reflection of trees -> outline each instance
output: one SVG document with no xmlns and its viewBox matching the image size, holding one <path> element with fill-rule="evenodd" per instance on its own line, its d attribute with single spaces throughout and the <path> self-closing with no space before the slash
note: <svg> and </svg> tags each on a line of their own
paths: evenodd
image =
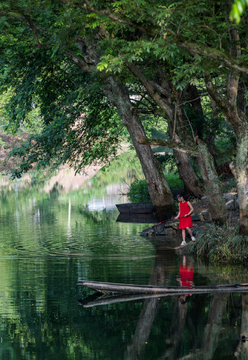
<svg viewBox="0 0 248 360">
<path fill-rule="evenodd" d="M 145 300 L 143 304 L 139 302 L 133 303 L 121 303 L 85 309 L 77 306 L 74 290 L 78 272 L 78 266 L 84 264 L 75 259 L 62 259 L 55 262 L 47 261 L 42 261 L 38 264 L 36 259 L 28 263 L 24 260 L 16 268 L 16 282 L 10 287 L 17 290 L 12 295 L 13 307 L 17 316 L 13 317 L 9 314 L 5 319 L 1 319 L 0 335 L 5 341 L 6 346 L 3 358 L 7 358 L 11 351 L 16 355 L 9 358 L 16 360 L 26 359 L 31 354 L 42 354 L 41 358 L 70 360 L 76 358 L 94 359 L 103 358 L 116 360 L 123 359 L 127 360 L 150 359 L 156 360 L 177 359 L 210 359 L 214 358 L 224 315 L 226 320 L 231 311 L 226 310 L 227 296 L 218 294 L 211 296 L 201 296 L 193 295 L 189 304 L 180 304 L 178 297 Z M 248 327 L 248 295 L 242 295 L 242 318 L 241 333 L 247 335 L 246 331 Z M 166 260 L 163 264 L 162 258 L 158 257 L 151 278 L 151 282 L 157 282 L 162 267 L 166 271 Z M 246 343 L 242 343 L 239 352 L 241 359 L 247 358 Z M 170 281 L 169 273 L 165 273 L 163 279 L 167 279 L 165 283 Z M 40 272 L 34 272 L 39 265 Z M 34 360 L 40 357 L 33 355 Z M 232 314 L 238 317 L 240 313 Z M 233 318 L 229 320 L 233 323 Z"/>
<path fill-rule="evenodd" d="M 202 349 L 203 353 L 203 359 L 205 360 L 212 359 L 215 350 L 217 345 L 219 333 L 222 325 L 222 320 L 226 307 L 228 296 L 227 294 L 216 294 L 211 297 L 208 319 L 207 324 L 206 323 L 203 339 Z"/>
<path fill-rule="evenodd" d="M 167 335 L 162 355 L 156 356 L 156 360 L 192 359 L 197 360 L 209 360 L 213 358 L 217 348 L 219 339 L 219 335 L 222 328 L 223 317 L 226 317 L 226 311 L 227 301 L 230 294 L 216 294 L 205 296 L 193 296 L 190 304 L 181 304 L 178 297 L 171 298 L 169 303 L 174 305 L 171 309 L 172 315 L 170 323 L 169 337 Z M 155 324 L 155 317 L 159 307 L 159 299 L 151 299 L 145 301 L 131 342 L 128 346 L 124 358 L 126 360 L 138 360 L 143 358 L 142 355 L 152 340 L 150 339 L 153 326 L 158 326 Z M 242 294 L 242 316 L 241 335 L 247 335 L 248 327 L 248 294 Z M 242 359 L 247 359 L 248 349 L 248 342 L 240 344 L 236 351 L 236 355 L 239 354 Z M 153 284 L 159 280 L 157 276 L 161 269 L 161 258 L 160 262 L 156 262 L 153 272 Z M 206 311 L 208 309 L 205 325 L 203 324 L 201 313 Z M 185 347 L 185 337 L 187 342 L 191 341 L 191 347 Z M 191 318 L 194 311 L 194 320 Z M 167 278 L 165 273 L 163 279 Z M 160 334 L 160 342 L 162 338 Z"/>
<path fill-rule="evenodd" d="M 132 341 L 131 345 L 128 345 L 127 350 L 124 357 L 124 360 L 140 360 L 147 344 L 152 326 L 157 312 L 157 308 L 159 300 L 157 299 L 150 299 L 145 301 L 136 327 Z"/>
<path fill-rule="evenodd" d="M 240 337 L 241 339 L 243 335 L 246 339 L 248 335 L 248 294 L 242 294 L 242 310 L 241 325 Z M 248 357 L 248 341 L 243 342 L 240 340 L 238 344 L 237 348 L 234 355 L 240 359 L 242 360 L 246 360 Z"/>
</svg>

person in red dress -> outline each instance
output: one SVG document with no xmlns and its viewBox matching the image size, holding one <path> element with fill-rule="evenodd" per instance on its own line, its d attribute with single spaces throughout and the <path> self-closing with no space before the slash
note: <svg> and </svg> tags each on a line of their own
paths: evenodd
<svg viewBox="0 0 248 360">
<path fill-rule="evenodd" d="M 194 286 L 193 282 L 194 268 L 192 263 L 190 261 L 188 265 L 186 265 L 186 258 L 187 257 L 183 256 L 183 260 L 181 264 L 180 265 L 180 279 L 178 279 L 180 286 L 185 287 L 192 287 Z M 181 304 L 184 304 L 189 301 L 191 294 L 185 294 L 180 296 L 180 300 Z"/>
<path fill-rule="evenodd" d="M 174 218 L 177 219 L 179 218 L 179 229 L 182 229 L 182 241 L 181 245 L 186 245 L 186 228 L 193 242 L 194 240 L 195 242 L 195 238 L 192 233 L 191 228 L 193 228 L 191 213 L 193 212 L 193 208 L 190 202 L 186 201 L 186 197 L 184 193 L 180 193 L 177 197 L 177 198 L 179 202 L 179 210 L 178 215 Z"/>
</svg>

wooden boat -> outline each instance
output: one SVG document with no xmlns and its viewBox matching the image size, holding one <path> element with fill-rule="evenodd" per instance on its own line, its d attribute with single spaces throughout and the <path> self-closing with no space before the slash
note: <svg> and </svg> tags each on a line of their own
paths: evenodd
<svg viewBox="0 0 248 360">
<path fill-rule="evenodd" d="M 134 203 L 116 204 L 116 206 L 117 208 L 121 214 L 151 214 L 156 211 L 155 210 L 153 204 L 150 202 L 146 203 Z"/>
<path fill-rule="evenodd" d="M 126 214 L 124 213 L 120 213 L 116 221 L 118 222 L 129 223 L 139 223 L 150 224 L 157 223 L 158 221 L 156 217 L 155 217 L 151 214 L 132 214 L 130 213 Z"/>
<path fill-rule="evenodd" d="M 164 295 L 168 294 L 172 295 L 191 294 L 215 293 L 234 292 L 248 292 L 248 283 L 236 284 L 229 284 L 209 286 L 182 287 L 177 286 L 161 287 L 149 285 L 141 285 L 125 284 L 104 282 L 90 281 L 79 280 L 78 285 L 85 286 L 96 291 L 104 293 L 121 294 L 151 294 Z"/>
</svg>

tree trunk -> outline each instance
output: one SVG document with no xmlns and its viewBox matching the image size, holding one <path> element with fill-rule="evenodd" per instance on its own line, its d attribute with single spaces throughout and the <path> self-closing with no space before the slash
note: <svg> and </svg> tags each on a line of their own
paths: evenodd
<svg viewBox="0 0 248 360">
<path fill-rule="evenodd" d="M 210 94 L 224 113 L 234 130 L 237 140 L 237 146 L 235 163 L 231 163 L 231 169 L 237 182 L 237 188 L 239 201 L 240 217 L 240 233 L 243 234 L 248 235 L 248 117 L 237 107 L 236 103 L 237 93 L 235 89 L 237 90 L 238 80 L 237 74 L 230 72 L 228 81 L 229 87 L 233 90 L 234 94 L 230 93 L 229 89 L 229 94 L 228 101 L 221 97 L 216 90 L 209 75 L 206 75 L 206 85 Z"/>
<path fill-rule="evenodd" d="M 174 150 L 174 155 L 177 166 L 180 176 L 180 177 L 184 184 L 184 190 L 188 197 L 189 196 L 193 196 L 199 198 L 203 197 L 203 187 L 200 182 L 195 173 L 190 162 L 189 156 L 185 153 L 183 153 L 179 151 Z"/>
<path fill-rule="evenodd" d="M 146 181 L 151 199 L 156 211 L 159 221 L 169 218 L 177 211 L 174 201 L 173 196 L 167 183 L 161 166 L 154 156 L 150 147 L 151 146 L 141 145 L 138 141 L 141 137 L 145 137 L 145 131 L 139 118 L 129 99 L 129 96 L 124 86 L 117 82 L 118 81 L 111 77 L 107 79 L 107 84 L 105 87 L 105 92 L 108 98 L 116 107 L 124 125 L 126 126 L 131 138 L 138 157 L 140 161 Z"/>
<path fill-rule="evenodd" d="M 209 210 L 211 214 L 214 221 L 220 224 L 224 224 L 226 220 L 226 208 L 224 200 L 222 194 L 218 177 L 214 164 L 213 158 L 208 149 L 206 144 L 202 141 L 198 139 L 198 149 L 199 153 L 198 162 L 200 169 L 201 175 L 204 181 L 206 191 L 206 195 L 209 200 Z"/>
<path fill-rule="evenodd" d="M 106 79 L 105 74 L 102 78 L 104 85 L 103 91 L 109 100 L 117 109 L 124 126 L 126 126 L 131 138 L 138 157 L 140 161 L 147 185 L 151 200 L 154 206 L 159 221 L 167 219 L 176 213 L 177 208 L 174 202 L 173 196 L 167 183 L 161 166 L 154 156 L 150 147 L 138 143 L 138 139 L 143 136 L 145 138 L 145 132 L 141 122 L 135 110 L 130 101 L 128 92 L 124 85 L 115 78 L 110 76 Z M 94 72 L 96 64 L 100 62 L 100 55 L 98 52 L 98 43 L 82 41 L 84 42 L 78 42 L 79 49 L 82 53 L 85 60 L 87 53 L 94 62 L 90 62 L 90 67 L 93 69 L 85 69 L 85 61 L 67 51 L 67 54 L 77 66 L 79 66 L 83 72 Z M 85 52 L 85 46 L 87 49 L 86 53 Z"/>
<path fill-rule="evenodd" d="M 203 196 L 203 192 L 204 188 L 200 182 L 190 162 L 189 154 L 185 153 L 181 152 L 182 151 L 173 150 L 174 155 L 178 170 L 180 177 L 184 184 L 184 188 L 185 192 L 188 196 L 194 196 L 198 198 L 200 198 Z M 173 132 L 172 123 L 170 122 L 168 124 L 169 126 L 169 130 L 170 138 L 173 138 Z M 177 134 L 174 134 L 174 137 L 177 137 Z M 180 141 L 179 136 L 178 139 Z M 192 143 L 189 142 L 191 145 Z"/>
<path fill-rule="evenodd" d="M 165 85 L 162 81 L 162 85 L 155 84 L 153 81 L 148 80 L 137 66 L 133 63 L 129 63 L 129 68 L 131 71 L 140 81 L 147 90 L 150 96 L 155 102 L 163 111 L 165 115 L 164 117 L 168 122 L 170 137 L 173 141 L 176 135 L 180 141 L 174 130 L 174 124 L 180 111 L 179 107 L 177 111 L 177 107 L 174 103 L 174 109 L 171 105 L 172 101 L 172 96 L 170 92 L 170 88 L 166 80 L 166 76 L 160 73 L 160 78 L 167 84 Z M 179 173 L 181 178 L 184 183 L 185 190 L 188 194 L 193 195 L 197 197 L 201 197 L 203 193 L 203 188 L 200 183 L 193 169 L 187 154 L 177 153 L 173 155 L 175 155 Z M 178 91 L 174 89 L 175 96 L 178 97 Z M 162 91 L 163 92 L 163 97 L 158 93 Z M 192 145 L 193 140 L 191 137 L 190 145 Z M 167 96 L 164 95 L 164 92 L 166 92 Z"/>
<path fill-rule="evenodd" d="M 189 145 L 195 144 L 195 138 L 192 127 L 183 107 L 183 92 L 178 90 L 172 83 L 171 87 L 173 90 L 173 97 L 175 105 L 173 111 L 173 116 L 174 122 L 170 121 L 168 122 L 170 138 L 175 139 L 178 137 L 177 141 L 182 141 L 186 145 L 191 146 Z M 200 182 L 191 164 L 190 159 L 188 154 L 174 151 L 175 160 L 177 165 L 180 176 L 184 184 L 186 195 L 192 195 L 199 198 L 203 196 L 204 188 Z"/>
<path fill-rule="evenodd" d="M 248 133 L 248 128 L 247 133 L 243 133 L 239 138 L 237 142 L 237 146 L 236 161 L 235 165 L 231 163 L 231 169 L 234 175 L 237 182 L 237 187 L 239 203 L 240 215 L 240 233 L 244 235 L 248 235 Z"/>
<path fill-rule="evenodd" d="M 231 165 L 231 168 L 237 181 L 237 186 L 240 209 L 240 233 L 248 236 L 248 118 L 243 111 L 238 108 L 237 103 L 237 99 L 239 79 L 239 74 L 232 70 L 230 70 L 226 87 L 227 91 L 226 97 L 221 96 L 213 85 L 211 77 L 207 72 L 205 75 L 205 81 L 207 89 L 210 95 L 221 109 L 229 122 L 232 126 L 236 136 L 237 142 L 236 163 Z M 239 41 L 239 35 L 236 29 L 232 28 L 230 31 L 230 36 L 233 41 L 233 46 L 235 48 L 230 50 L 238 56 L 241 55 L 241 49 Z"/>
</svg>

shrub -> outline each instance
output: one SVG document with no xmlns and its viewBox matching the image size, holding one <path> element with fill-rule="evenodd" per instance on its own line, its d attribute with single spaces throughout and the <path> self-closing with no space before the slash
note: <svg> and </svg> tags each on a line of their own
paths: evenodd
<svg viewBox="0 0 248 360">
<path fill-rule="evenodd" d="M 151 202 L 150 196 L 148 190 L 145 180 L 140 180 L 136 179 L 133 183 L 131 183 L 129 190 L 127 194 L 130 201 L 135 203 L 142 202 Z M 179 174 L 170 173 L 165 175 L 168 184 L 172 192 L 179 190 L 184 188 L 182 180 L 179 178 Z"/>
<path fill-rule="evenodd" d="M 248 250 L 247 245 L 248 241 L 248 237 L 238 234 L 238 228 L 231 227 L 227 226 L 223 226 L 223 227 L 212 224 L 203 233 L 199 235 L 196 242 L 192 246 L 192 253 L 197 256 L 201 258 L 205 258 L 211 262 L 222 262 L 239 263 L 243 263 L 248 256 Z"/>
<path fill-rule="evenodd" d="M 150 196 L 148 190 L 145 180 L 140 180 L 136 179 L 135 181 L 131 183 L 129 190 L 127 194 L 128 197 L 130 201 L 134 203 L 145 202 L 151 202 Z"/>
</svg>

